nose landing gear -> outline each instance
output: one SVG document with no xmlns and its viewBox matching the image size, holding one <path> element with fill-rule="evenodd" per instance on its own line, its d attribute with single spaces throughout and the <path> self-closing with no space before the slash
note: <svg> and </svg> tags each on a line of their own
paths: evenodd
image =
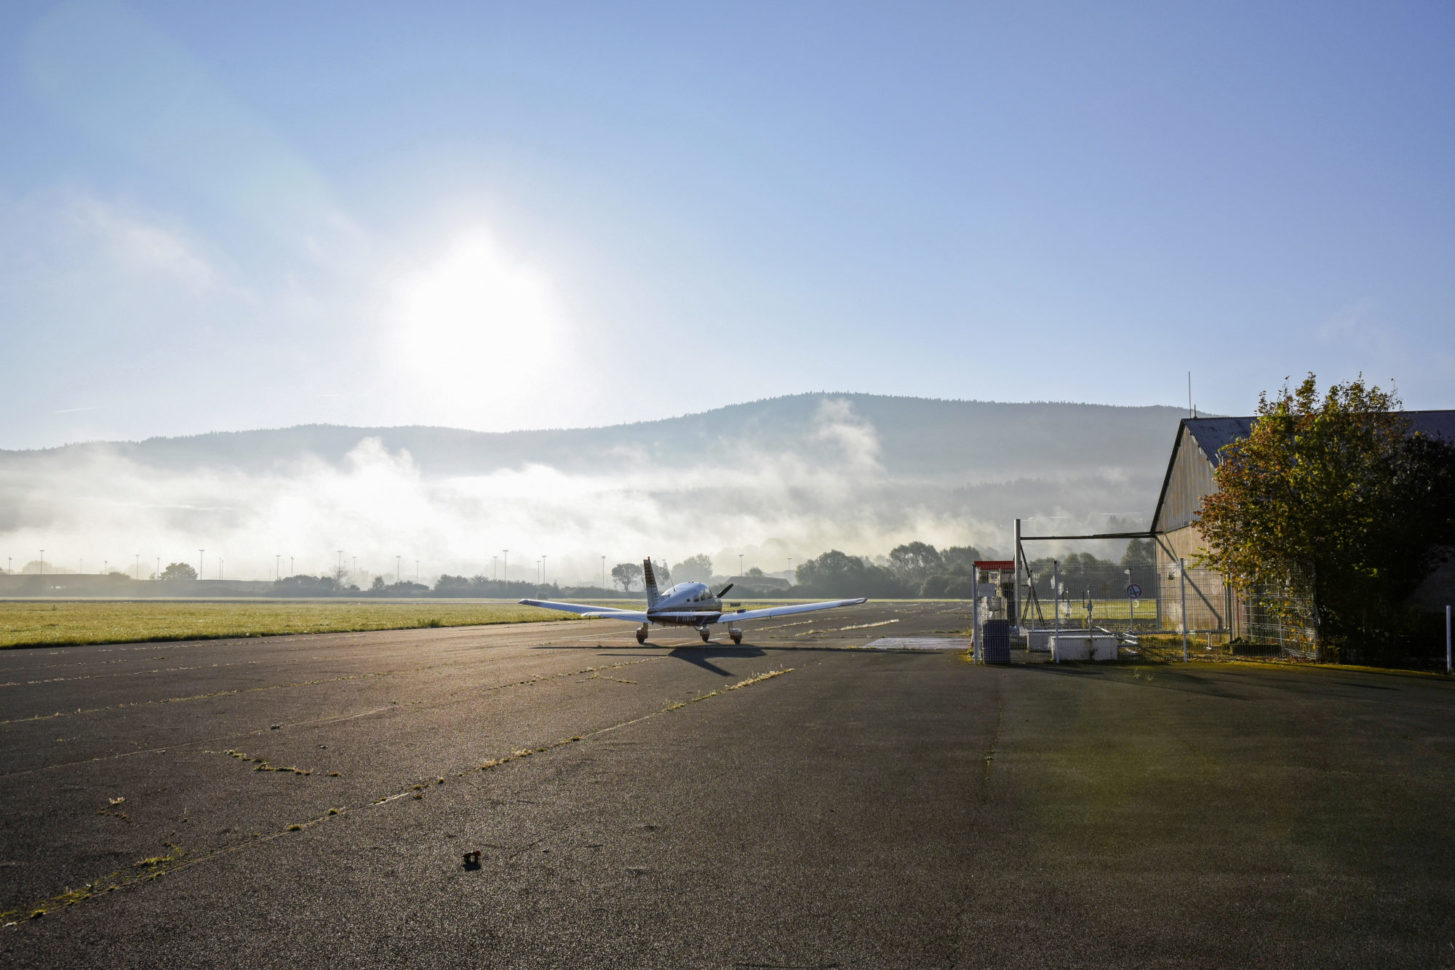
<svg viewBox="0 0 1455 970">
<path fill-rule="evenodd" d="M 698 627 L 698 632 L 703 642 L 706 643 L 710 641 L 710 632 L 709 627 Z"/>
</svg>

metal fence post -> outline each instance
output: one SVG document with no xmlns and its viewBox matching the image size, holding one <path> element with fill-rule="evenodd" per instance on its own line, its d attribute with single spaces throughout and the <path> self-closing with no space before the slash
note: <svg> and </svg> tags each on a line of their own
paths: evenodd
<svg viewBox="0 0 1455 970">
<path fill-rule="evenodd" d="M 1186 595 L 1185 558 L 1179 558 L 1179 578 L 1181 605 L 1181 618 L 1183 657 L 1184 662 L 1188 661 L 1188 619 L 1186 613 Z"/>
<path fill-rule="evenodd" d="M 1060 629 L 1059 607 L 1060 599 L 1059 563 L 1058 560 L 1053 560 L 1053 581 L 1052 585 L 1054 628 L 1055 633 L 1059 635 Z"/>
<path fill-rule="evenodd" d="M 972 658 L 976 664 L 983 662 L 981 655 L 981 644 L 979 630 L 979 567 L 972 565 L 972 625 L 971 629 L 972 647 Z"/>
<path fill-rule="evenodd" d="M 1451 605 L 1447 604 L 1445 612 L 1446 623 L 1447 675 L 1452 672 L 1451 626 Z"/>
</svg>

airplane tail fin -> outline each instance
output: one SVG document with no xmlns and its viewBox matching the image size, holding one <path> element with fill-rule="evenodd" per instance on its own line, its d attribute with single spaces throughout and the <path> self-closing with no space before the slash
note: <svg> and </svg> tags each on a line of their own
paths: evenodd
<svg viewBox="0 0 1455 970">
<path fill-rule="evenodd" d="M 655 575 L 650 558 L 646 558 L 643 563 L 643 568 L 647 605 L 649 610 L 655 606 L 659 599 L 659 592 Z"/>
</svg>

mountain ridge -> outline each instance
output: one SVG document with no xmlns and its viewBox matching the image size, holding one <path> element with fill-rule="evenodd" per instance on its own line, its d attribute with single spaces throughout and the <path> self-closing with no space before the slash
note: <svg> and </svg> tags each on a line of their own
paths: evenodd
<svg viewBox="0 0 1455 970">
<path fill-rule="evenodd" d="M 408 554 L 455 575 L 488 574 L 494 553 L 546 559 L 573 577 L 599 575 L 602 556 L 629 561 L 645 555 L 757 557 L 775 569 L 831 548 L 878 556 L 904 541 L 1004 547 L 1012 518 L 1046 519 L 1044 533 L 1080 534 L 1143 528 L 1149 520 L 1184 410 L 1174 407 L 959 401 L 863 394 L 808 393 L 739 404 L 677 417 L 588 428 L 487 432 L 424 426 L 377 428 L 323 424 L 67 446 L 40 451 L 0 451 L 0 537 L 10 549 L 47 549 L 47 558 L 97 563 L 131 561 L 151 550 L 165 561 L 201 558 L 200 549 L 227 559 L 229 576 L 271 575 L 285 552 L 306 553 L 309 572 L 331 572 L 343 552 L 379 573 Z"/>
</svg>

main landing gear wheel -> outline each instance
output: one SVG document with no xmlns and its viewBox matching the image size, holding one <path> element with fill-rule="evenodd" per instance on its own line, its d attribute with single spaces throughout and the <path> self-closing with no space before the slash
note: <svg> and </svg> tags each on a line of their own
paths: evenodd
<svg viewBox="0 0 1455 970">
<path fill-rule="evenodd" d="M 706 643 L 710 641 L 710 631 L 705 627 L 698 630 L 700 636 L 703 642 Z"/>
<path fill-rule="evenodd" d="M 732 641 L 736 645 L 741 644 L 743 634 L 742 630 L 731 626 L 729 630 L 729 635 Z"/>
<path fill-rule="evenodd" d="M 636 639 L 639 644 L 644 644 L 648 636 L 649 628 L 647 624 L 643 624 L 636 632 Z"/>
</svg>

